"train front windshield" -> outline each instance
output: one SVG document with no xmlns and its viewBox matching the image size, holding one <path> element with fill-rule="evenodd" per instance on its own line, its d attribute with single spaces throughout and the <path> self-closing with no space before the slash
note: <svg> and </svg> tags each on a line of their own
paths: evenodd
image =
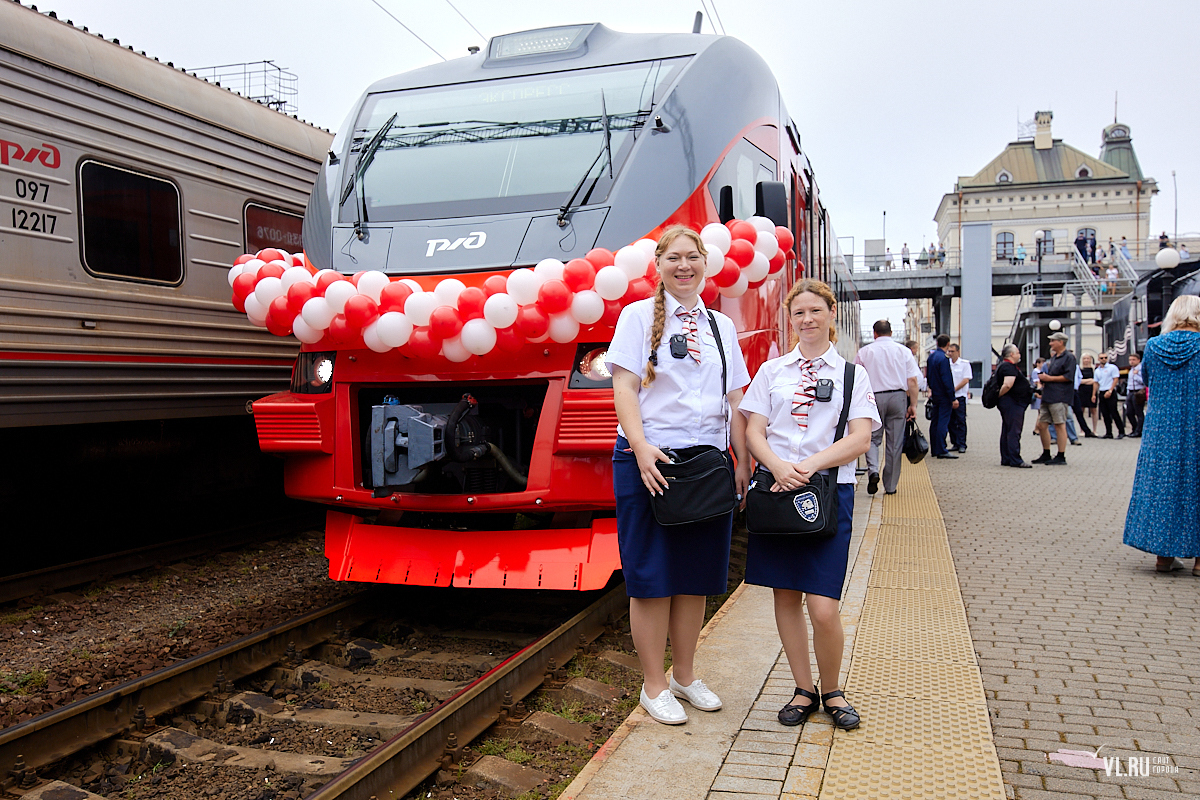
<svg viewBox="0 0 1200 800">
<path fill-rule="evenodd" d="M 369 95 L 357 120 L 350 164 L 356 163 L 372 138 L 396 115 L 376 149 L 362 178 L 368 220 L 375 222 L 542 210 L 559 206 L 586 176 L 584 191 L 602 175 L 607 176 L 609 150 L 616 164 L 634 130 L 642 126 L 653 108 L 657 90 L 666 85 L 685 59 L 677 58 L 621 65 Z M 355 221 L 354 199 L 350 196 L 340 209 L 342 222 Z M 605 121 L 611 136 L 611 148 L 604 147 Z"/>
</svg>

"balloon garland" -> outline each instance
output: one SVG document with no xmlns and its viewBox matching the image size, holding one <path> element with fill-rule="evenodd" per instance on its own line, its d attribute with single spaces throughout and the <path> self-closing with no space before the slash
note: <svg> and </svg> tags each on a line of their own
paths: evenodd
<svg viewBox="0 0 1200 800">
<path fill-rule="evenodd" d="M 487 278 L 482 287 L 467 287 L 457 278 L 442 278 L 431 292 L 411 278 L 395 279 L 380 271 L 364 271 L 349 277 L 330 269 L 317 271 L 302 253 L 291 254 L 273 247 L 238 257 L 228 275 L 234 307 L 246 314 L 251 323 L 279 336 L 292 335 L 304 343 L 339 349 L 367 348 L 380 353 L 403 347 L 420 358 L 441 355 L 454 363 L 498 350 L 513 353 L 528 343 L 575 341 L 586 326 L 615 324 L 624 305 L 653 295 L 658 278 L 654 263 L 655 240 L 645 238 L 614 253 L 600 247 L 568 262 L 545 258 L 535 266 Z M 736 297 L 778 276 L 788 258 L 795 258 L 793 233 L 762 217 L 706 225 L 699 234 L 708 252 L 701 298 L 710 305 L 718 295 Z"/>
</svg>

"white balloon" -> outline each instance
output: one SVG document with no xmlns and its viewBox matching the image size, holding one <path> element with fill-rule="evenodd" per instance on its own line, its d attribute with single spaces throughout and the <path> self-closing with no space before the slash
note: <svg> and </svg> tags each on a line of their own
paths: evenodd
<svg viewBox="0 0 1200 800">
<path fill-rule="evenodd" d="M 279 253 L 281 257 L 273 260 L 285 262 L 285 266 L 292 266 L 292 254 L 289 253 L 281 248 L 276 247 L 270 249 L 275 249 Z"/>
<path fill-rule="evenodd" d="M 314 284 L 325 275 L 331 275 L 336 276 L 339 278 L 344 277 L 338 272 L 331 269 L 322 269 L 312 276 Z"/>
<path fill-rule="evenodd" d="M 343 280 L 339 281 L 335 281 L 327 286 L 324 296 L 326 301 L 335 314 L 343 313 L 346 301 L 357 294 L 357 290 L 354 284 L 348 280 Z"/>
<path fill-rule="evenodd" d="M 645 253 L 647 258 L 653 258 L 655 255 L 657 247 L 657 241 L 648 238 L 644 238 L 635 242 L 633 246 L 640 248 Z"/>
<path fill-rule="evenodd" d="M 302 267 L 289 267 L 283 274 L 281 278 L 284 294 L 294 285 L 298 283 L 310 282 L 312 277 L 308 270 Z"/>
<path fill-rule="evenodd" d="M 292 325 L 292 330 L 293 334 L 299 341 L 309 344 L 314 344 L 322 339 L 324 335 L 324 331 L 315 329 L 305 322 L 301 315 L 297 315 L 294 319 Z"/>
<path fill-rule="evenodd" d="M 712 245 L 718 247 L 723 253 L 728 251 L 732 240 L 731 234 L 729 230 L 725 225 L 718 223 L 710 223 L 703 228 L 700 233 L 701 240 L 707 245 Z"/>
<path fill-rule="evenodd" d="M 512 325 L 516 320 L 519 308 L 517 303 L 508 293 L 496 293 L 486 299 L 484 309 L 484 319 L 495 328 L 506 328 Z"/>
<path fill-rule="evenodd" d="M 407 298 L 403 312 L 414 326 L 424 326 L 429 324 L 430 314 L 436 307 L 442 304 L 433 292 L 413 293 Z"/>
<path fill-rule="evenodd" d="M 465 361 L 471 357 L 471 352 L 467 350 L 462 341 L 460 336 L 456 336 L 450 339 L 443 340 L 442 345 L 442 355 L 450 361 L 455 363 L 459 363 Z"/>
<path fill-rule="evenodd" d="M 561 261 L 550 257 L 539 262 L 534 268 L 534 273 L 544 282 L 551 279 L 562 280 L 565 267 L 565 264 Z"/>
<path fill-rule="evenodd" d="M 740 272 L 745 276 L 749 282 L 753 282 L 765 279 L 769 273 L 770 267 L 769 260 L 760 252 L 756 251 L 750 264 Z"/>
<path fill-rule="evenodd" d="M 376 323 L 380 340 L 390 347 L 399 347 L 407 343 L 413 328 L 413 324 L 404 313 L 392 311 L 381 315 Z"/>
<path fill-rule="evenodd" d="M 424 291 L 421 285 L 413 279 L 409 278 L 400 279 L 400 282 L 408 286 L 415 293 L 419 293 Z"/>
<path fill-rule="evenodd" d="M 228 282 L 231 288 L 236 278 L 244 271 L 244 264 L 239 264 L 233 266 L 230 270 L 228 276 Z"/>
<path fill-rule="evenodd" d="M 484 319 L 477 318 L 467 321 L 464 325 L 459 337 L 466 350 L 475 355 L 484 355 L 491 351 L 495 346 L 497 339 L 495 328 Z"/>
<path fill-rule="evenodd" d="M 377 303 L 380 301 L 381 291 L 391 282 L 386 274 L 377 270 L 370 270 L 360 277 L 357 288 L 358 293 L 368 297 Z"/>
<path fill-rule="evenodd" d="M 723 270 L 725 258 L 723 253 L 715 248 L 715 246 L 709 246 L 705 270 L 705 277 L 711 277 Z"/>
<path fill-rule="evenodd" d="M 272 301 L 284 293 L 281 279 L 274 277 L 267 277 L 259 280 L 256 285 L 253 293 L 259 303 L 265 307 L 269 307 Z"/>
<path fill-rule="evenodd" d="M 454 278 L 442 279 L 435 288 L 433 293 L 437 298 L 440 305 L 457 306 L 458 297 L 465 288 L 463 282 Z"/>
<path fill-rule="evenodd" d="M 574 318 L 570 311 L 550 316 L 548 331 L 550 338 L 559 343 L 567 343 L 572 341 L 579 335 L 580 325 Z"/>
<path fill-rule="evenodd" d="M 734 298 L 742 296 L 748 290 L 748 280 L 745 272 L 743 269 L 736 283 L 729 287 L 719 289 L 721 295 L 728 297 Z"/>
<path fill-rule="evenodd" d="M 323 331 L 328 328 L 335 314 L 324 297 L 312 297 L 304 303 L 301 313 L 302 320 L 311 328 L 318 331 Z"/>
<path fill-rule="evenodd" d="M 536 302 L 542 279 L 531 270 L 527 269 L 518 269 L 511 273 L 507 280 L 507 293 L 520 305 L 527 305 Z"/>
<path fill-rule="evenodd" d="M 622 248 L 615 254 L 615 264 L 627 277 L 631 281 L 644 276 L 647 270 L 648 258 L 640 248 L 630 245 Z"/>
<path fill-rule="evenodd" d="M 605 308 L 604 300 L 595 290 L 585 290 L 575 294 L 570 311 L 571 316 L 579 323 L 583 325 L 589 325 L 598 321 L 603 316 Z"/>
<path fill-rule="evenodd" d="M 258 269 L 266 264 L 263 261 L 258 259 L 252 259 L 242 264 L 242 274 L 251 274 L 257 280 Z"/>
<path fill-rule="evenodd" d="M 597 272 L 594 283 L 595 290 L 604 300 L 619 300 L 628 290 L 629 279 L 623 270 L 613 264 L 604 267 Z"/>
<path fill-rule="evenodd" d="M 769 232 L 774 233 L 775 227 L 775 223 L 768 218 L 760 216 L 751 216 L 746 221 L 753 225 L 755 229 L 761 232 Z"/>
<path fill-rule="evenodd" d="M 756 251 L 763 254 L 769 259 L 774 256 L 779 249 L 778 239 L 773 229 L 770 231 L 759 231 L 753 246 Z"/>
<path fill-rule="evenodd" d="M 374 320 L 362 330 L 363 341 L 369 349 L 381 353 L 387 352 L 391 349 L 391 346 L 383 342 L 379 335 L 378 326 L 379 320 Z"/>
<path fill-rule="evenodd" d="M 253 324 L 260 327 L 265 327 L 268 308 L 259 301 L 254 293 L 250 293 L 245 300 L 245 308 L 248 317 Z"/>
</svg>

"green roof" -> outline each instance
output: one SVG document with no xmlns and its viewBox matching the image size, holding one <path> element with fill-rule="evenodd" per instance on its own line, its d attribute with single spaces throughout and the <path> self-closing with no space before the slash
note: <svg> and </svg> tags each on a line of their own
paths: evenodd
<svg viewBox="0 0 1200 800">
<path fill-rule="evenodd" d="M 1098 159 L 1056 139 L 1051 148 L 1037 151 L 1032 140 L 1023 140 L 1010 143 L 1005 150 L 974 176 L 961 178 L 959 184 L 962 189 L 1075 181 L 1095 181 L 1129 179 L 1132 174 L 1118 166 Z M 1011 179 L 1003 182 L 996 179 L 1006 172 Z M 1086 168 L 1087 176 L 1079 176 L 1080 168 Z M 1132 147 L 1128 152 L 1132 158 Z M 1132 161 L 1136 167 L 1136 157 Z"/>
<path fill-rule="evenodd" d="M 1142 180 L 1144 176 L 1141 170 L 1129 136 L 1129 126 L 1115 122 L 1104 129 L 1103 143 L 1100 155 L 1102 161 L 1127 174 L 1134 180 Z M 1124 132 L 1122 136 L 1114 136 L 1114 131 Z"/>
</svg>

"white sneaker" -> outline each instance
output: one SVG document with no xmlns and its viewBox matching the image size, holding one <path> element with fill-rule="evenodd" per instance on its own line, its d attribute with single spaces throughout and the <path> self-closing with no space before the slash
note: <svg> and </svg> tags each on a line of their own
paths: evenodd
<svg viewBox="0 0 1200 800">
<path fill-rule="evenodd" d="M 670 691 L 674 696 L 684 698 L 695 708 L 705 711 L 715 711 L 722 708 L 722 703 L 719 697 L 706 686 L 702 680 L 698 679 L 688 686 L 681 685 L 672 676 L 670 680 Z"/>
<path fill-rule="evenodd" d="M 643 684 L 640 699 L 640 703 L 653 719 L 664 724 L 682 724 L 688 721 L 687 715 L 680 703 L 675 699 L 670 689 L 665 690 L 653 699 L 648 696 Z"/>
</svg>

